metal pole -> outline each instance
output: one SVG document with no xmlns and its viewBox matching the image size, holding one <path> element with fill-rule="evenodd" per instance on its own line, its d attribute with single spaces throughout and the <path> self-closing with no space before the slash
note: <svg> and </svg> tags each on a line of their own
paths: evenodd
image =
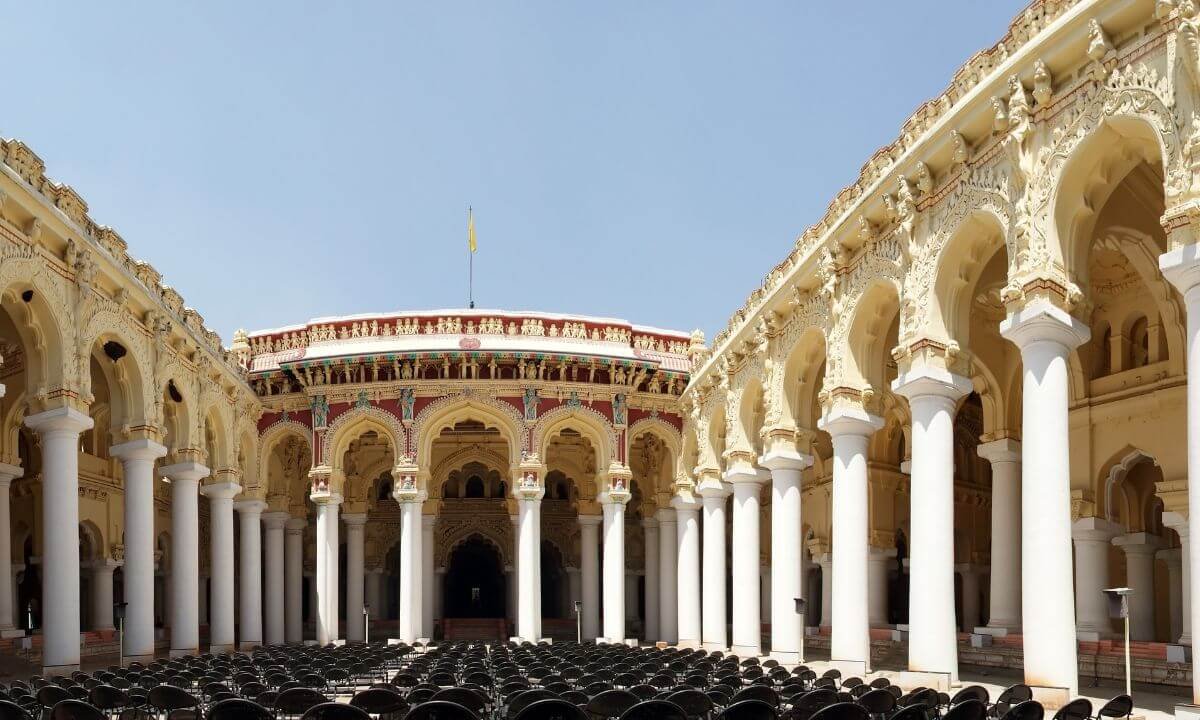
<svg viewBox="0 0 1200 720">
<path fill-rule="evenodd" d="M 1131 685 L 1131 670 L 1130 647 L 1130 622 L 1129 613 L 1126 611 L 1124 622 L 1124 650 L 1126 695 L 1132 698 Z M 1126 602 L 1128 600 L 1123 598 Z"/>
<path fill-rule="evenodd" d="M 369 607 L 364 606 L 363 612 L 364 630 L 364 643 L 369 645 Z"/>
<path fill-rule="evenodd" d="M 123 657 L 124 624 L 124 618 L 122 617 L 118 619 L 119 639 L 119 661 L 118 666 L 124 666 Z"/>
<path fill-rule="evenodd" d="M 799 663 L 804 665 L 806 656 L 805 653 L 806 616 L 806 612 L 802 610 L 800 614 L 801 621 L 800 623 L 799 654 Z"/>
</svg>

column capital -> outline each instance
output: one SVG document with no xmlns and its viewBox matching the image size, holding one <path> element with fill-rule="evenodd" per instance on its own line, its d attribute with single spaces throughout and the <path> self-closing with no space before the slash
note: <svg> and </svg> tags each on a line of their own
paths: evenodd
<svg viewBox="0 0 1200 720">
<path fill-rule="evenodd" d="M 111 446 L 109 450 L 109 454 L 122 460 L 142 460 L 153 461 L 165 456 L 167 452 L 167 447 L 148 439 L 142 438 Z"/>
<path fill-rule="evenodd" d="M 0 487 L 7 488 L 13 480 L 23 476 L 24 471 L 22 466 L 4 463 L 0 463 Z"/>
<path fill-rule="evenodd" d="M 578 524 L 582 526 L 598 526 L 602 521 L 602 517 L 597 515 L 578 515 L 577 520 Z M 513 518 L 514 526 L 519 521 L 513 516 L 509 516 Z"/>
<path fill-rule="evenodd" d="M 911 369 L 897 377 L 892 384 L 892 391 L 904 396 L 911 402 L 920 398 L 929 397 L 941 398 L 950 402 L 954 402 L 971 391 L 973 387 L 972 382 L 967 378 L 944 369 L 927 365 Z"/>
<path fill-rule="evenodd" d="M 1200 286 L 1200 244 L 1193 243 L 1181 246 L 1159 256 L 1159 269 L 1167 280 L 1182 294 L 1187 295 L 1189 291 Z"/>
<path fill-rule="evenodd" d="M 1017 310 L 1010 312 L 1000 325 L 1000 334 L 1015 344 L 1021 349 L 1038 342 L 1055 342 L 1070 350 L 1074 349 L 1090 339 L 1090 330 L 1087 325 L 1046 299 L 1036 299 Z"/>
<path fill-rule="evenodd" d="M 210 499 L 227 499 L 231 500 L 242 491 L 242 486 L 235 482 L 227 481 L 204 485 L 199 492 Z"/>
<path fill-rule="evenodd" d="M 363 512 L 364 513 L 343 513 L 341 517 L 344 523 L 349 527 L 360 527 L 364 526 L 367 520 L 367 513 Z"/>
<path fill-rule="evenodd" d="M 1182 565 L 1182 548 L 1175 547 L 1173 548 L 1167 548 L 1159 549 L 1156 554 L 1156 558 L 1162 559 L 1170 565 L 1180 569 Z"/>
<path fill-rule="evenodd" d="M 672 498 L 670 505 L 678 512 L 698 512 L 701 508 L 701 504 L 691 497 L 686 497 L 681 495 L 677 495 Z"/>
<path fill-rule="evenodd" d="M 788 470 L 801 471 L 813 465 L 813 459 L 811 455 L 790 450 L 784 451 L 773 450 L 760 457 L 758 461 L 760 465 L 773 472 L 777 470 Z"/>
<path fill-rule="evenodd" d="M 853 406 L 840 406 L 823 415 L 818 421 L 818 428 L 835 437 L 844 435 L 870 437 L 885 425 L 883 419 L 859 407 Z"/>
<path fill-rule="evenodd" d="M 168 478 L 174 483 L 197 483 L 202 479 L 210 474 L 209 468 L 197 462 L 191 461 L 187 461 L 166 466 L 159 469 L 160 474 Z"/>
<path fill-rule="evenodd" d="M 343 496 L 339 493 L 326 490 L 310 491 L 310 498 L 317 507 L 326 506 L 339 506 L 343 500 Z"/>
<path fill-rule="evenodd" d="M 27 427 L 39 433 L 46 432 L 73 432 L 77 433 L 90 429 L 95 425 L 91 417 L 73 408 L 64 406 L 47 410 L 37 414 L 25 417 L 24 422 Z"/>
<path fill-rule="evenodd" d="M 715 500 L 723 500 L 729 497 L 733 493 L 726 483 L 718 482 L 704 485 L 699 488 L 698 493 L 704 500 L 714 499 Z"/>
<path fill-rule="evenodd" d="M 245 499 L 234 502 L 234 507 L 239 513 L 248 514 L 260 514 L 268 507 L 265 501 L 258 499 Z"/>
<path fill-rule="evenodd" d="M 267 529 L 284 529 L 291 516 L 285 512 L 269 512 L 262 515 L 262 520 Z"/>
<path fill-rule="evenodd" d="M 1095 542 L 1108 543 L 1121 532 L 1122 528 L 1116 524 L 1102 518 L 1092 517 L 1084 517 L 1072 523 L 1072 538 L 1078 542 Z"/>
<path fill-rule="evenodd" d="M 677 522 L 676 512 L 674 508 L 665 508 L 659 508 L 656 512 L 656 517 L 661 527 L 664 524 L 673 524 Z"/>
<path fill-rule="evenodd" d="M 1157 536 L 1144 532 L 1136 532 L 1117 536 L 1111 540 L 1113 545 L 1119 547 L 1128 555 L 1140 555 L 1152 557 L 1161 548 L 1162 542 Z"/>
<path fill-rule="evenodd" d="M 982 458 L 992 463 L 1001 462 L 1021 462 L 1021 443 L 1011 438 L 1001 438 L 986 443 L 982 443 L 977 446 L 977 454 Z"/>
<path fill-rule="evenodd" d="M 1182 540 L 1186 540 L 1188 533 L 1188 518 L 1179 512 L 1169 511 L 1162 513 L 1162 524 L 1176 531 Z"/>
<path fill-rule="evenodd" d="M 769 476 L 764 478 L 764 473 L 760 473 L 758 468 L 746 468 L 742 468 L 729 470 L 725 473 L 724 480 L 731 485 L 736 486 L 740 484 L 761 484 L 767 480 L 769 480 Z"/>
<path fill-rule="evenodd" d="M 653 517 L 642 519 L 642 525 L 644 529 L 649 530 L 658 530 L 659 526 L 658 520 Z"/>
<path fill-rule="evenodd" d="M 286 531 L 289 535 L 294 534 L 302 534 L 308 525 L 307 519 L 303 517 L 289 517 L 285 524 Z"/>
</svg>

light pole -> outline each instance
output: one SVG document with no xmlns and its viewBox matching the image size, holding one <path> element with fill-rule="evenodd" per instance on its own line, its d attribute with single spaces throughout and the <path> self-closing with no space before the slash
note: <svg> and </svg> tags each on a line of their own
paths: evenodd
<svg viewBox="0 0 1200 720">
<path fill-rule="evenodd" d="M 1110 618 L 1119 618 L 1124 620 L 1124 651 L 1126 695 L 1132 697 L 1131 684 L 1130 637 L 1129 597 L 1133 592 L 1131 588 L 1126 587 L 1102 589 L 1109 602 L 1109 610 Z"/>
<path fill-rule="evenodd" d="M 363 610 L 364 636 L 364 643 L 369 645 L 369 616 L 370 608 L 369 604 L 363 604 Z"/>
<path fill-rule="evenodd" d="M 124 622 L 127 603 L 123 602 L 118 602 L 113 605 L 115 619 L 118 625 L 119 645 L 119 661 L 118 666 L 124 666 L 123 654 L 124 632 Z"/>
<path fill-rule="evenodd" d="M 583 603 L 577 599 L 573 604 L 576 617 L 577 631 L 577 643 L 582 645 L 581 615 L 582 607 Z"/>
<path fill-rule="evenodd" d="M 796 614 L 800 617 L 799 628 L 799 641 L 798 645 L 799 655 L 799 664 L 803 664 L 805 660 L 806 606 L 806 602 L 803 598 L 797 597 L 794 600 Z"/>
</svg>

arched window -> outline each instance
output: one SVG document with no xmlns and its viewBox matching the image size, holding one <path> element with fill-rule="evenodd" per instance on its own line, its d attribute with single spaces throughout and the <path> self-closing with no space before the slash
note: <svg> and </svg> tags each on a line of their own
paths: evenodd
<svg viewBox="0 0 1200 720">
<path fill-rule="evenodd" d="M 1140 317 L 1131 325 L 1129 338 L 1130 350 L 1130 368 L 1144 367 L 1149 364 L 1150 359 L 1149 346 L 1149 333 L 1148 322 L 1145 317 Z"/>
<path fill-rule="evenodd" d="M 482 480 L 478 475 L 473 475 L 466 481 L 464 496 L 466 498 L 484 498 L 484 485 Z"/>
<path fill-rule="evenodd" d="M 378 485 L 377 495 L 376 499 L 381 501 L 389 499 L 392 494 L 392 479 L 389 475 L 389 477 L 382 478 Z"/>
<path fill-rule="evenodd" d="M 556 485 L 556 498 L 563 500 L 567 500 L 569 497 L 569 493 L 567 483 L 564 481 L 559 481 Z"/>
</svg>

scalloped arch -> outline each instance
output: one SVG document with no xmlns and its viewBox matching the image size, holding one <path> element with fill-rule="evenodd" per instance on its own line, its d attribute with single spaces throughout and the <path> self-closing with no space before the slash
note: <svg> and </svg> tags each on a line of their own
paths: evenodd
<svg viewBox="0 0 1200 720">
<path fill-rule="evenodd" d="M 434 440 L 446 426 L 463 419 L 474 419 L 493 423 L 510 444 L 510 453 L 513 457 L 512 465 L 529 450 L 529 434 L 520 411 L 509 403 L 491 397 L 463 394 L 439 398 L 422 409 L 415 419 L 409 436 L 412 443 L 409 447 L 409 452 L 414 455 L 418 464 L 426 463 Z"/>
<path fill-rule="evenodd" d="M 380 426 L 387 435 L 397 462 L 407 446 L 406 433 L 399 419 L 391 413 L 376 406 L 356 407 L 338 416 L 325 432 L 322 456 L 322 461 L 334 468 L 340 468 L 342 462 L 341 455 L 347 442 L 346 438 L 351 431 L 364 422 Z"/>
<path fill-rule="evenodd" d="M 599 472 L 606 472 L 610 464 L 617 458 L 618 433 L 603 414 L 590 407 L 570 407 L 566 405 L 560 405 L 541 416 L 532 430 L 531 446 L 535 448 L 544 463 L 549 442 L 556 432 L 573 422 L 580 422 L 599 454 L 597 468 Z"/>
</svg>

